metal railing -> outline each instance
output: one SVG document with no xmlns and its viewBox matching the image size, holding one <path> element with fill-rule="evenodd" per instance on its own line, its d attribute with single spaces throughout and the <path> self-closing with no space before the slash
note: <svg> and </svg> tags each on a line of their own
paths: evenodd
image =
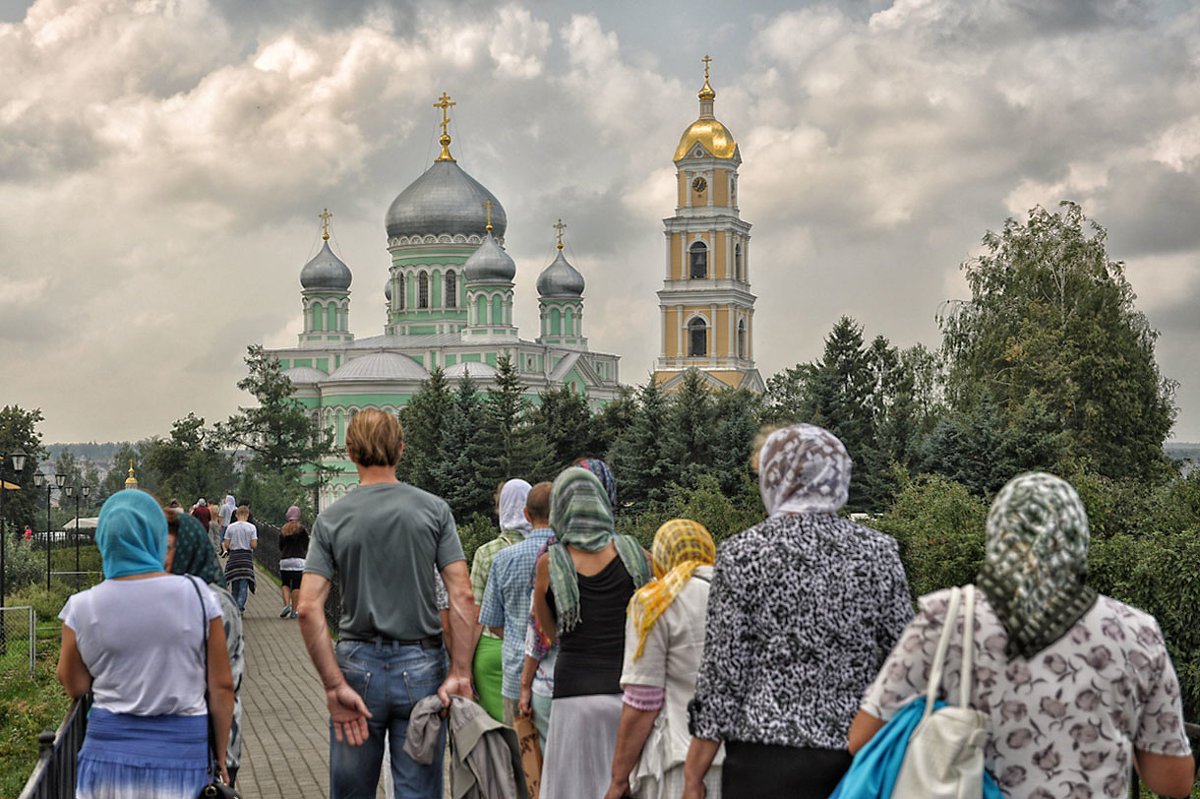
<svg viewBox="0 0 1200 799">
<path fill-rule="evenodd" d="M 75 794 L 78 759 L 78 753 L 86 734 L 87 716 L 92 703 L 91 693 L 74 701 L 66 717 L 56 732 L 46 730 L 39 734 L 39 760 L 18 799 L 71 799 Z"/>
</svg>

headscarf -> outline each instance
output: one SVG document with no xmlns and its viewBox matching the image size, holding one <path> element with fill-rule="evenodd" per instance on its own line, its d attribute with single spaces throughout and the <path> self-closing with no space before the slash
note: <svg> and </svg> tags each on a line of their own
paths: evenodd
<svg viewBox="0 0 1200 799">
<path fill-rule="evenodd" d="M 293 505 L 288 508 L 285 515 L 286 522 L 299 522 L 301 517 L 301 512 L 298 506 Z"/>
<path fill-rule="evenodd" d="M 550 586 L 554 595 L 560 634 L 571 630 L 580 621 L 578 576 L 571 556 L 564 544 L 589 552 L 601 551 L 612 541 L 636 588 L 649 580 L 649 568 L 640 544 L 630 535 L 617 536 L 613 530 L 613 517 L 607 494 L 597 476 L 584 468 L 572 467 L 563 471 L 554 482 L 551 495 L 550 522 L 558 543 L 549 549 Z"/>
<path fill-rule="evenodd" d="M 613 473 L 605 461 L 597 458 L 586 458 L 580 460 L 576 465 L 593 473 L 600 481 L 608 497 L 610 505 L 615 514 L 617 507 L 617 487 Z"/>
<path fill-rule="evenodd" d="M 985 559 L 976 581 L 1008 632 L 1007 655 L 1010 659 L 1018 656 L 1028 659 L 1063 636 L 1093 606 L 1098 593 L 1086 584 L 1089 529 L 1085 508 L 1073 487 L 1062 479 L 1040 471 L 1016 476 L 998 493 L 988 514 Z"/>
<path fill-rule="evenodd" d="M 671 604 L 699 566 L 714 564 L 716 550 L 712 537 L 705 527 L 699 523 L 688 519 L 674 519 L 663 524 L 656 533 L 652 549 L 656 579 L 637 589 L 630 602 L 629 614 L 638 632 L 638 646 L 632 660 L 637 661 L 642 656 L 647 637 L 655 622 Z"/>
<path fill-rule="evenodd" d="M 759 459 L 759 479 L 761 496 L 769 516 L 773 517 L 791 513 L 835 513 L 847 502 L 852 462 L 846 448 L 836 436 L 823 428 L 803 423 L 779 429 L 770 434 L 762 448 Z"/>
<path fill-rule="evenodd" d="M 132 489 L 114 493 L 103 505 L 97 522 L 96 541 L 101 555 L 103 572 L 106 579 L 163 571 L 167 546 L 167 521 L 163 510 L 151 495 L 141 490 Z"/>
<path fill-rule="evenodd" d="M 207 502 L 205 498 L 202 497 L 198 499 L 197 506 L 199 507 L 207 507 Z"/>
<path fill-rule="evenodd" d="M 517 478 L 508 480 L 501 488 L 499 500 L 499 516 L 500 530 L 504 532 L 508 531 L 519 532 L 522 536 L 526 536 L 532 531 L 532 527 L 524 513 L 528 495 L 532 485 L 523 479 Z"/>
<path fill-rule="evenodd" d="M 178 529 L 176 534 L 175 553 L 170 573 L 192 575 L 200 578 L 206 583 L 225 587 L 226 583 L 224 575 L 206 531 L 198 520 L 187 514 L 177 513 Z"/>
<path fill-rule="evenodd" d="M 236 510 L 236 501 L 233 495 L 226 495 L 223 505 L 229 507 L 229 513 L 231 520 Z"/>
</svg>

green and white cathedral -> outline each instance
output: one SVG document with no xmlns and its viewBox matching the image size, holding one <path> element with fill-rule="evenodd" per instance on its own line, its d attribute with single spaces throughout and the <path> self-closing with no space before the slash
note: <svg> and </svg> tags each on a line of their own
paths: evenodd
<svg viewBox="0 0 1200 799">
<path fill-rule="evenodd" d="M 371 407 L 395 413 L 412 399 L 437 366 L 454 382 L 468 374 L 482 391 L 493 384 L 499 358 L 510 357 L 529 398 L 565 386 L 586 397 L 595 410 L 618 395 L 618 355 L 591 352 L 583 332 L 584 277 L 563 256 L 560 225 L 558 255 L 538 276 L 540 334 L 533 340 L 522 338 L 513 322 L 513 291 L 517 265 L 502 247 L 507 215 L 494 195 L 459 166 L 449 151 L 446 110 L 453 103 L 443 94 L 442 151 L 432 165 L 394 199 L 386 214 L 387 247 L 392 259 L 384 292 L 386 320 L 382 334 L 359 339 L 350 329 L 351 270 L 329 247 L 327 214 L 323 247 L 300 271 L 303 328 L 295 348 L 269 350 L 295 385 L 295 396 L 333 433 L 337 447 L 343 447 L 346 424 L 359 409 Z M 342 455 L 327 460 L 337 473 L 323 481 L 318 501 L 322 510 L 357 484 L 356 470 Z"/>
</svg>

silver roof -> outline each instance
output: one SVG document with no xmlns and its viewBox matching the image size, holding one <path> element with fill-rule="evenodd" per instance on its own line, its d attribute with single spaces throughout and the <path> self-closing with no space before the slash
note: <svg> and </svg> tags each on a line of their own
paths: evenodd
<svg viewBox="0 0 1200 799">
<path fill-rule="evenodd" d="M 392 282 L 389 278 L 385 283 L 384 290 L 384 294 L 386 301 L 390 304 L 392 300 Z"/>
<path fill-rule="evenodd" d="M 290 379 L 293 384 L 308 384 L 321 382 L 328 378 L 327 374 L 317 369 L 310 367 L 301 366 L 285 370 L 282 374 Z"/>
<path fill-rule="evenodd" d="M 303 267 L 300 274 L 300 281 L 304 290 L 323 290 L 345 291 L 349 289 L 352 281 L 352 275 L 348 266 L 332 252 L 326 239 L 318 254 Z"/>
<path fill-rule="evenodd" d="M 495 368 L 485 363 L 473 362 L 460 362 L 445 369 L 444 371 L 446 378 L 459 379 L 465 375 L 475 379 L 491 379 L 496 375 L 497 371 Z"/>
<path fill-rule="evenodd" d="M 491 220 L 495 235 L 502 238 L 506 229 L 506 214 L 492 193 L 468 174 L 455 161 L 435 161 L 431 167 L 400 193 L 392 203 L 386 215 L 387 237 L 446 234 L 479 235 L 485 230 L 488 217 L 483 205 L 488 200 L 492 201 Z"/>
<path fill-rule="evenodd" d="M 511 282 L 515 276 L 516 268 L 515 262 L 498 244 L 490 231 L 481 245 L 465 262 L 463 266 L 464 280 L 469 284 L 485 283 L 490 284 Z"/>
<path fill-rule="evenodd" d="M 585 286 L 584 278 L 566 259 L 562 250 L 559 250 L 556 258 L 539 276 L 537 282 L 537 288 L 539 295 L 553 297 L 569 297 L 576 298 L 582 296 Z"/>
<path fill-rule="evenodd" d="M 429 373 L 412 359 L 403 355 L 389 352 L 378 352 L 352 359 L 345 363 L 327 379 L 331 382 L 349 381 L 424 380 L 429 379 Z"/>
</svg>

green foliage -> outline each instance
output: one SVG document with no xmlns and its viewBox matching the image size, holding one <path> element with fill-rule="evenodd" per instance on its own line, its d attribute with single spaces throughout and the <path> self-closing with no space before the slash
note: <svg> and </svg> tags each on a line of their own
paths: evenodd
<svg viewBox="0 0 1200 799">
<path fill-rule="evenodd" d="M 667 498 L 667 482 L 678 479 L 678 475 L 673 474 L 664 449 L 667 435 L 668 413 L 667 398 L 651 378 L 638 391 L 636 412 L 632 423 L 614 444 L 609 457 L 618 484 L 618 502 L 636 512 L 646 511 L 650 506 Z"/>
<path fill-rule="evenodd" d="M 141 489 L 154 493 L 157 489 L 155 474 L 146 474 L 142 466 L 143 458 L 139 450 L 129 442 L 122 442 L 119 447 L 114 457 L 113 468 L 109 470 L 100 485 L 99 496 L 97 500 L 101 505 L 104 499 L 119 491 L 124 489 L 125 482 L 129 475 L 129 469 L 132 468 Z"/>
<path fill-rule="evenodd" d="M 1009 219 L 1000 233 L 988 232 L 983 238 L 984 254 L 962 265 L 973 297 L 941 318 L 948 372 L 949 401 L 954 410 L 967 416 L 988 397 L 999 409 L 1001 434 L 1026 431 L 1034 442 L 1056 438 L 1067 456 L 1088 461 L 1092 470 L 1110 477 L 1162 478 L 1166 469 L 1162 445 L 1174 419 L 1173 383 L 1161 377 L 1154 359 L 1155 333 L 1134 306 L 1135 297 L 1124 275 L 1123 264 L 1107 259 L 1104 228 L 1086 219 L 1078 205 L 1064 201 L 1061 214 L 1034 207 L 1025 223 Z"/>
<path fill-rule="evenodd" d="M 9 405 L 0 410 L 0 467 L 0 475 L 6 482 L 19 486 L 20 490 L 3 490 L 3 521 L 12 535 L 14 531 L 21 531 L 26 524 L 33 524 L 38 508 L 44 508 L 44 491 L 39 500 L 39 492 L 33 489 L 32 475 L 40 468 L 40 461 L 47 455 L 36 425 L 44 419 L 40 410 L 26 411 L 15 405 Z M 18 447 L 28 455 L 23 470 L 17 474 L 9 457 Z"/>
<path fill-rule="evenodd" d="M 483 404 L 472 380 L 465 375 L 460 381 L 441 432 L 437 462 L 429 469 L 433 492 L 448 502 L 457 520 L 462 521 L 477 513 L 490 512 L 497 482 L 482 476 L 477 466 L 483 459 L 490 444 L 479 435 L 485 421 Z"/>
<path fill-rule="evenodd" d="M 34 551 L 29 543 L 11 536 L 6 543 L 5 562 L 5 575 L 6 591 L 10 595 L 28 586 L 44 581 L 45 575 L 45 562 L 43 553 Z"/>
<path fill-rule="evenodd" d="M 430 379 L 422 384 L 420 391 L 400 410 L 399 419 L 404 430 L 405 442 L 404 452 L 397 468 L 398 478 L 425 490 L 441 495 L 434 480 L 433 471 L 440 458 L 440 445 L 454 399 L 443 369 L 437 366 L 431 373 Z"/>
<path fill-rule="evenodd" d="M 483 423 L 482 438 L 488 445 L 480 449 L 474 467 L 482 481 L 495 484 L 518 476 L 536 482 L 554 473 L 553 454 L 542 429 L 536 424 L 517 371 L 509 357 L 505 355 L 498 360 L 495 388 L 488 388 L 483 404 Z"/>
<path fill-rule="evenodd" d="M 756 484 L 747 479 L 736 493 L 727 496 L 721 489 L 717 477 L 706 474 L 698 477 L 695 487 L 685 488 L 673 483 L 669 488 L 669 498 L 660 506 L 639 514 L 622 513 L 617 516 L 617 528 L 620 533 L 635 535 L 646 549 L 650 549 L 657 529 L 664 523 L 674 518 L 688 518 L 703 524 L 717 543 L 762 521 L 766 516 Z"/>
<path fill-rule="evenodd" d="M 56 729 L 65 716 L 70 706 L 70 701 L 55 676 L 59 647 L 58 640 L 44 640 L 37 643 L 34 680 L 28 680 L 28 660 L 24 662 L 25 670 L 9 672 L 7 659 L 16 657 L 27 658 L 27 653 L 13 650 L 1 660 L 6 679 L 0 681 L 0 796 L 18 797 L 38 759 L 38 734 L 45 729 Z"/>
<path fill-rule="evenodd" d="M 269 470 L 253 461 L 243 472 L 237 495 L 238 504 L 248 504 L 255 519 L 277 526 L 283 526 L 287 509 L 293 505 L 300 507 L 304 518 L 312 518 L 315 514 L 311 490 L 301 480 L 299 467 L 291 466 L 279 471 Z M 214 514 L 219 501 L 223 496 L 223 492 L 216 502 L 211 503 Z"/>
<path fill-rule="evenodd" d="M 204 419 L 189 413 L 186 417 L 173 423 L 171 433 L 167 438 L 153 437 L 139 445 L 148 474 L 144 476 L 156 482 L 162 499 L 176 498 L 187 508 L 201 496 L 211 498 L 223 496 L 235 482 L 232 458 L 219 448 L 215 436 L 204 427 Z"/>
<path fill-rule="evenodd" d="M 497 522 L 494 517 L 490 517 L 480 513 L 473 513 L 468 520 L 458 526 L 458 534 L 462 544 L 468 567 L 473 563 L 475 552 L 479 547 L 495 538 L 499 533 Z"/>
<path fill-rule="evenodd" d="M 551 463 L 556 468 L 561 468 L 582 457 L 601 457 L 606 450 L 604 412 L 595 417 L 588 407 L 585 397 L 564 386 L 540 394 L 540 403 L 531 413 L 531 423 L 545 438 Z M 621 423 L 617 415 L 623 410 L 613 410 L 611 414 L 615 424 Z"/>
</svg>

